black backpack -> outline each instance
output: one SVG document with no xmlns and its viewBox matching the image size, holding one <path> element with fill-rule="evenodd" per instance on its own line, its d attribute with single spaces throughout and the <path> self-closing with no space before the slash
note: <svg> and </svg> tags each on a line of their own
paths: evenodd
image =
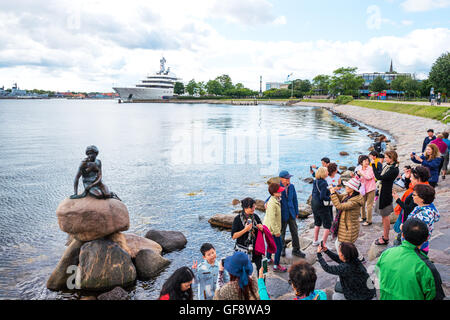
<svg viewBox="0 0 450 320">
<path fill-rule="evenodd" d="M 436 295 L 434 299 L 435 300 L 442 300 L 445 298 L 445 294 L 442 287 L 442 281 L 440 275 L 438 271 L 432 262 L 426 257 L 422 254 L 418 248 L 415 248 L 415 251 L 421 260 L 425 262 L 425 263 L 432 273 L 434 278 L 436 291 Z"/>
<path fill-rule="evenodd" d="M 379 153 L 381 153 L 382 149 L 381 151 L 381 143 L 380 141 L 375 143 L 374 143 L 373 147 L 375 148 L 373 149 Z"/>
</svg>

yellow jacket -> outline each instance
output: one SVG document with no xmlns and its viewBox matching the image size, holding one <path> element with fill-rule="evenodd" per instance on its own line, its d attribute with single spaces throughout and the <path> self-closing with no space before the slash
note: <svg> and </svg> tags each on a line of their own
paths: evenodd
<svg viewBox="0 0 450 320">
<path fill-rule="evenodd" d="M 281 234 L 281 206 L 280 202 L 275 196 L 271 196 L 267 204 L 267 205 L 266 211 L 263 223 L 270 231 L 273 235 Z"/>
</svg>

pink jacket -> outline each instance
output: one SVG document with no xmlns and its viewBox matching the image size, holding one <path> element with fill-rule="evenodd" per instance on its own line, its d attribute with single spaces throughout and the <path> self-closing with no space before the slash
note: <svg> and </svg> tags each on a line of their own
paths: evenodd
<svg viewBox="0 0 450 320">
<path fill-rule="evenodd" d="M 266 250 L 265 246 L 264 239 L 267 244 L 267 253 L 276 253 L 277 248 L 275 242 L 271 233 L 269 229 L 264 225 L 263 226 L 264 233 L 258 230 L 255 246 L 255 253 L 257 254 L 264 255 L 266 254 Z"/>
<path fill-rule="evenodd" d="M 446 143 L 441 139 L 438 138 L 434 140 L 429 143 L 435 144 L 438 147 L 439 151 L 441 154 L 441 156 L 444 156 L 446 153 L 448 147 Z"/>
<path fill-rule="evenodd" d="M 375 190 L 376 186 L 375 178 L 372 167 L 370 165 L 365 169 L 367 170 L 363 170 L 362 168 L 359 170 L 362 174 L 360 180 L 360 181 L 365 187 L 365 192 L 367 193 L 372 191 Z"/>
</svg>

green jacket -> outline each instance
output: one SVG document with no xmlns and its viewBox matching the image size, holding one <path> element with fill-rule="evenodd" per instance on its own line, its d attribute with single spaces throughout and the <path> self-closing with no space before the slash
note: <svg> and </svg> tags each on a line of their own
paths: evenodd
<svg viewBox="0 0 450 320">
<path fill-rule="evenodd" d="M 267 204 L 266 212 L 265 215 L 263 223 L 270 231 L 273 235 L 281 234 L 281 219 L 282 221 L 281 212 L 281 206 L 280 202 L 275 196 L 271 196 Z"/>
<path fill-rule="evenodd" d="M 436 295 L 435 281 L 432 273 L 425 263 L 417 255 L 415 251 L 416 246 L 405 240 L 400 246 L 388 249 L 382 253 L 376 265 L 377 269 L 380 289 L 380 300 L 433 300 Z"/>
</svg>

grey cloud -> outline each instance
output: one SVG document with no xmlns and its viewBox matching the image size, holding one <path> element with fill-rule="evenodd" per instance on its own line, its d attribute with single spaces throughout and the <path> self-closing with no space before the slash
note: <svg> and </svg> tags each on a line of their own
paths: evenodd
<svg viewBox="0 0 450 320">
<path fill-rule="evenodd" d="M 265 0 L 250 0 L 248 1 L 232 0 L 226 1 L 219 1 L 215 3 L 212 12 L 217 17 L 227 17 L 230 19 L 245 25 L 255 25 L 271 23 L 275 21 L 276 17 L 273 12 L 271 4 Z"/>
</svg>

